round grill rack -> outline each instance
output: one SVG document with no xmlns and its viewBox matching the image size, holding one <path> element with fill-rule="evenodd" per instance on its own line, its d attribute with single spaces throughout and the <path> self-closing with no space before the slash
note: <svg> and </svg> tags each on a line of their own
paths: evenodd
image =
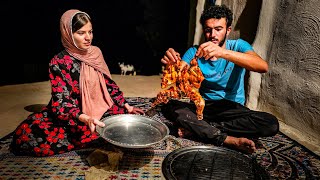
<svg viewBox="0 0 320 180">
<path fill-rule="evenodd" d="M 220 147 L 210 146 L 192 146 L 178 149 L 168 154 L 165 158 L 162 164 L 162 172 L 164 176 L 167 180 L 211 180 L 218 179 L 216 180 L 237 179 L 259 179 L 263 180 L 270 179 L 270 177 L 264 169 L 257 164 L 255 160 L 239 152 L 232 150 Z"/>
</svg>

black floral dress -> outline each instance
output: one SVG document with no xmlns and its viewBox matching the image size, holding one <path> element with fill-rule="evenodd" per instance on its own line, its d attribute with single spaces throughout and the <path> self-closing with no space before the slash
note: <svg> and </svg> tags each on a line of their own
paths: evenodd
<svg viewBox="0 0 320 180">
<path fill-rule="evenodd" d="M 79 85 L 80 70 L 81 62 L 69 55 L 66 51 L 62 51 L 52 59 L 49 65 L 49 77 L 51 85 L 51 99 L 47 106 L 43 108 L 41 112 L 31 114 L 18 126 L 14 132 L 11 148 L 14 154 L 18 155 L 49 156 L 64 153 L 72 150 L 86 147 L 91 142 L 99 137 L 97 133 L 91 133 L 87 125 L 77 119 L 81 113 L 81 105 Z M 105 82 L 109 93 L 114 103 L 114 105 L 104 113 L 103 118 L 110 115 L 128 113 L 124 106 L 126 101 L 122 93 L 116 83 L 107 76 L 105 76 Z"/>
</svg>

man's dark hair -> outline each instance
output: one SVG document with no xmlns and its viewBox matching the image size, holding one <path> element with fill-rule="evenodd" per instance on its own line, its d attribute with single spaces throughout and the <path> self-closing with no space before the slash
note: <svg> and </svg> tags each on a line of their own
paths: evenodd
<svg viewBox="0 0 320 180">
<path fill-rule="evenodd" d="M 232 23 L 233 19 L 233 13 L 231 11 L 227 6 L 223 5 L 213 5 L 215 6 L 211 6 L 203 11 L 200 19 L 200 23 L 204 26 L 205 21 L 212 18 L 217 19 L 226 18 L 227 26 L 228 27 L 230 27 Z"/>
</svg>

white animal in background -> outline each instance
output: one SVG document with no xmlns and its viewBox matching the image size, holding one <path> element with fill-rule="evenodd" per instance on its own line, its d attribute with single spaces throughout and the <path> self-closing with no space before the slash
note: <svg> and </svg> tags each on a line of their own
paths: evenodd
<svg viewBox="0 0 320 180">
<path fill-rule="evenodd" d="M 121 70 L 121 75 L 125 75 L 124 76 L 128 73 L 127 72 L 131 75 L 135 76 L 136 75 L 136 71 L 133 65 L 127 64 L 129 65 L 125 65 L 122 61 L 122 63 L 119 62 L 118 64 Z"/>
</svg>

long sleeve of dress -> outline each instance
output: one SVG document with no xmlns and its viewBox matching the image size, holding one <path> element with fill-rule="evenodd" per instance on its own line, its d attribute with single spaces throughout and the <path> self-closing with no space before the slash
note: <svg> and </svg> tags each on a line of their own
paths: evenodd
<svg viewBox="0 0 320 180">
<path fill-rule="evenodd" d="M 107 76 L 104 76 L 108 91 L 115 104 L 116 104 L 121 107 L 124 107 L 124 104 L 128 102 L 124 99 L 123 93 L 120 89 L 118 85 L 111 79 Z"/>
<path fill-rule="evenodd" d="M 52 89 L 51 90 L 52 95 L 51 104 L 53 116 L 60 120 L 65 121 L 69 121 L 68 123 L 73 126 L 78 115 L 82 113 L 79 106 L 80 99 L 79 82 L 79 76 L 73 79 L 73 75 L 74 76 L 80 72 L 74 72 L 80 70 L 77 67 L 78 63 L 74 63 L 70 56 L 64 55 L 63 57 L 55 56 L 51 61 L 49 65 L 49 76 Z"/>
</svg>

